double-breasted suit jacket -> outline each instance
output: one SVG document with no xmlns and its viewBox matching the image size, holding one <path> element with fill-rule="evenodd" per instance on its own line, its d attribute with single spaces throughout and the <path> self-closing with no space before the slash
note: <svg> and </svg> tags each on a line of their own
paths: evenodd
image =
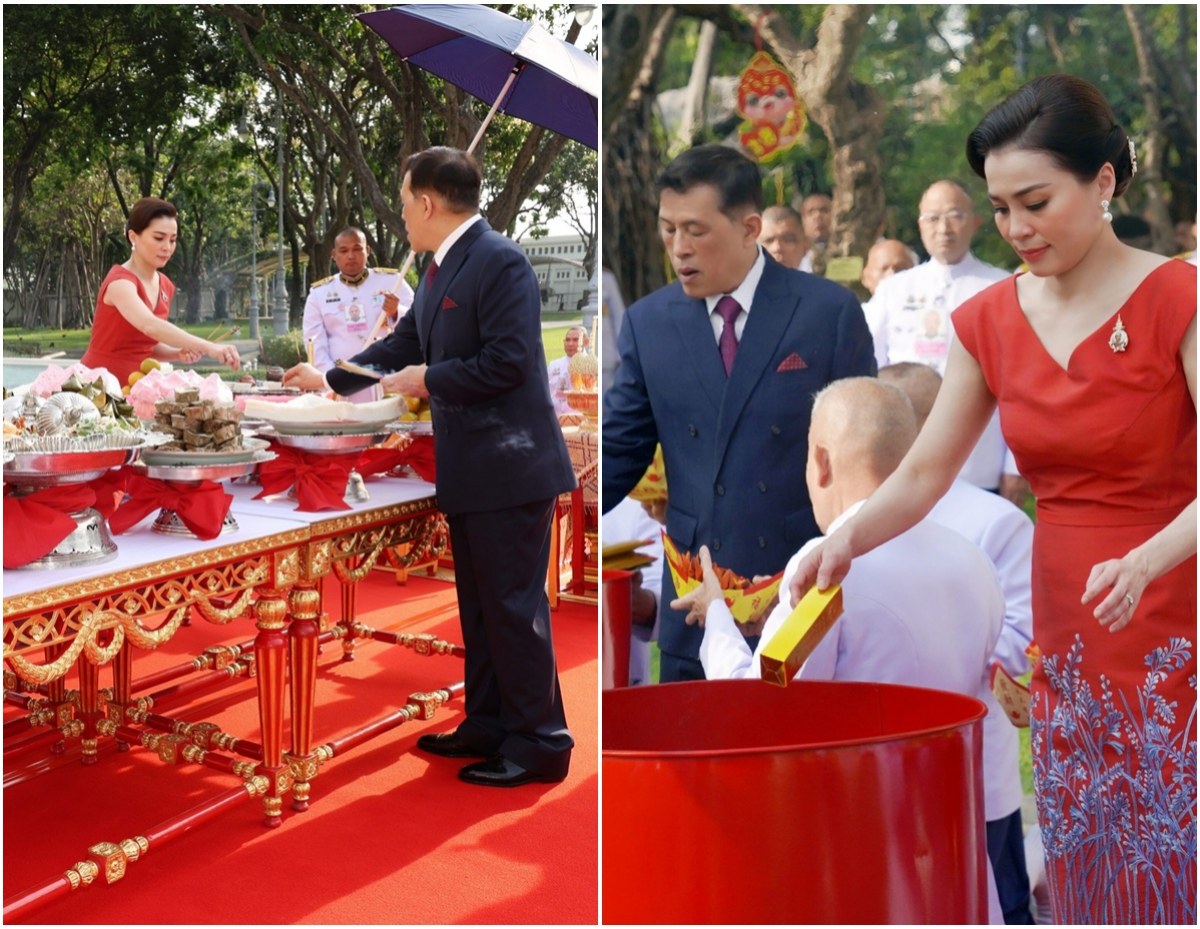
<svg viewBox="0 0 1200 929">
<path fill-rule="evenodd" d="M 707 544 L 715 563 L 748 577 L 777 573 L 807 540 L 818 535 L 805 482 L 808 431 L 814 394 L 835 379 L 876 374 L 872 339 L 858 301 L 847 289 L 818 277 L 783 267 L 767 255 L 730 375 L 726 378 L 705 300 L 687 297 L 676 282 L 629 306 L 618 340 L 620 361 L 614 384 L 605 397 L 602 434 L 603 507 L 611 508 L 631 490 L 650 463 L 657 442 L 662 444 L 668 491 L 667 532 L 681 551 L 693 552 Z M 687 659 L 697 659 L 703 629 L 685 625 L 683 615 L 668 608 L 676 596 L 669 570 L 664 572 L 659 643 L 664 653 Z"/>
<path fill-rule="evenodd" d="M 416 291 L 412 310 L 400 318 L 393 333 L 354 356 L 355 362 L 390 371 L 424 363 L 434 428 L 439 504 L 445 513 L 488 511 L 554 497 L 575 487 L 575 478 L 549 392 L 540 325 L 540 294 L 535 274 L 520 248 L 480 219 L 450 249 L 430 286 L 427 274 Z M 328 385 L 342 395 L 360 389 L 371 381 L 336 368 L 327 373 Z"/>
</svg>

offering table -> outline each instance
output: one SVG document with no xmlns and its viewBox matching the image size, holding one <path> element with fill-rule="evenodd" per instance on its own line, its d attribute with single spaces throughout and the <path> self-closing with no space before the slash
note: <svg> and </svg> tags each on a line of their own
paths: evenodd
<svg viewBox="0 0 1200 929">
<path fill-rule="evenodd" d="M 36 905 L 91 882 L 102 872 L 110 883 L 149 848 L 240 802 L 247 794 L 261 797 L 268 827 L 281 823 L 283 797 L 290 792 L 294 810 L 307 809 L 311 781 L 321 763 L 412 718 L 426 718 L 463 689 L 460 682 L 427 694 L 414 694 L 403 710 L 334 742 L 315 746 L 314 711 L 318 645 L 341 639 L 346 646 L 357 636 L 407 646 L 422 654 L 464 654 L 460 647 L 425 636 L 368 630 L 354 622 L 353 589 L 386 547 L 408 543 L 412 557 L 435 555 L 445 546 L 446 528 L 429 483 L 388 477 L 370 484 L 371 500 L 345 511 L 299 512 L 293 499 L 254 500 L 258 486 L 231 486 L 239 531 L 208 541 L 153 532 L 149 518 L 118 539 L 119 556 L 108 564 L 40 571 L 3 571 L 5 700 L 30 710 L 26 727 L 51 726 L 66 739 L 81 741 L 84 764 L 96 763 L 99 738 L 148 747 L 171 766 L 194 763 L 237 774 L 244 783 L 210 802 L 121 844 L 99 843 L 74 869 L 5 902 L 5 919 L 17 919 Z M 183 671 L 211 670 L 256 676 L 261 745 L 224 733 L 214 723 L 177 721 L 156 713 L 153 699 L 133 696 L 132 648 L 154 649 L 176 635 L 192 607 L 207 621 L 221 624 L 252 616 L 257 632 L 254 642 L 212 650 Z M 318 583 L 332 572 L 344 588 L 342 616 L 334 627 L 323 628 Z M 285 660 L 291 673 L 291 752 L 283 752 Z M 112 689 L 99 689 L 99 667 L 112 665 Z M 78 667 L 79 694 L 67 693 L 64 676 Z M 159 614 L 165 618 L 153 629 L 147 621 Z M 156 683 L 179 675 L 156 676 Z"/>
</svg>

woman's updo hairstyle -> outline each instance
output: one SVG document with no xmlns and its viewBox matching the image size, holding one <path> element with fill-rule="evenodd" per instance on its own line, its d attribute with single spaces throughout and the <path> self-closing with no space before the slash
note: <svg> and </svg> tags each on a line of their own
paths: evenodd
<svg viewBox="0 0 1200 929">
<path fill-rule="evenodd" d="M 149 225 L 154 220 L 160 217 L 177 218 L 177 211 L 175 206 L 169 202 L 155 197 L 147 197 L 138 199 L 130 211 L 126 226 L 126 237 L 131 232 L 140 235 Z"/>
<path fill-rule="evenodd" d="M 1070 75 L 1054 74 L 1033 79 L 988 112 L 968 137 L 966 145 L 967 160 L 975 174 L 985 179 L 984 162 L 990 151 L 1008 147 L 1043 152 L 1082 181 L 1091 181 L 1106 162 L 1113 166 L 1116 178 L 1114 197 L 1122 195 L 1135 173 L 1129 139 L 1103 95 L 1090 83 Z"/>
</svg>

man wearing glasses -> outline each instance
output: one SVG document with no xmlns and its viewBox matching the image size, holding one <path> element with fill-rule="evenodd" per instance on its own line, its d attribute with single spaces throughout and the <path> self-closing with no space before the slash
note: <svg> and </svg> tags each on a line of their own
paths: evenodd
<svg viewBox="0 0 1200 929">
<path fill-rule="evenodd" d="M 1011 273 L 978 260 L 970 251 L 972 241 L 983 220 L 976 214 L 969 192 L 957 181 L 941 179 L 928 186 L 919 203 L 919 231 L 930 260 L 881 281 L 872 301 L 881 320 L 874 333 L 876 358 L 879 367 L 902 362 L 921 362 L 943 374 L 953 330 L 949 315 L 966 300 Z M 1022 496 L 1024 487 L 1000 432 L 998 416 L 994 416 L 960 474 L 963 479 L 987 490 L 1004 492 L 1010 498 Z"/>
</svg>

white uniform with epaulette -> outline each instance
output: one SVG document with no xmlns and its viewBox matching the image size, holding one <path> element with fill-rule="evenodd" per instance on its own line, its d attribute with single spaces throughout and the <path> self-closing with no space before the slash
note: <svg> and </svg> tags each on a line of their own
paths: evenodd
<svg viewBox="0 0 1200 929">
<path fill-rule="evenodd" d="M 303 320 L 303 333 L 306 341 L 311 341 L 313 346 L 313 363 L 321 372 L 332 368 L 338 359 L 348 360 L 363 349 L 379 318 L 384 313 L 383 302 L 385 293 L 396 292 L 400 303 L 399 315 L 406 313 L 413 301 L 413 291 L 394 268 L 373 268 L 364 270 L 364 275 L 358 282 L 348 282 L 344 275 L 336 274 L 313 284 L 306 302 Z M 365 402 L 377 399 L 377 388 L 368 388 L 347 398 L 355 402 Z M 380 339 L 395 325 L 394 321 L 385 324 L 379 332 Z"/>
<path fill-rule="evenodd" d="M 950 322 L 950 314 L 966 300 L 1000 280 L 1010 276 L 1009 272 L 983 262 L 968 252 L 959 263 L 949 266 L 933 258 L 913 268 L 902 271 L 881 280 L 872 301 L 868 321 L 874 337 L 876 358 L 879 367 L 900 362 L 924 363 L 943 374 L 954 330 Z M 993 415 L 959 475 L 963 480 L 987 490 L 997 490 L 1003 474 L 1017 474 L 1016 465 L 1004 441 L 997 411 Z"/>
</svg>

